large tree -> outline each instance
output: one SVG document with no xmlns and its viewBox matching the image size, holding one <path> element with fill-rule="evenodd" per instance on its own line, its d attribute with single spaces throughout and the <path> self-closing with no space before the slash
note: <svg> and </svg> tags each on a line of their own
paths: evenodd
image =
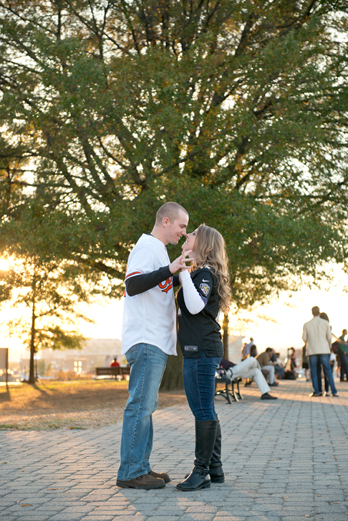
<svg viewBox="0 0 348 521">
<path fill-rule="evenodd" d="M 321 261 L 346 259 L 345 225 L 347 214 L 347 131 L 348 127 L 347 48 L 348 7 L 346 1 L 310 0 L 239 0 L 96 0 L 27 0 L 0 0 L 0 117 L 6 138 L 16 153 L 9 148 L 1 156 L 29 160 L 31 174 L 25 176 L 25 196 L 43 209 L 47 241 L 37 236 L 36 254 L 47 256 L 59 256 L 108 274 L 114 283 L 114 294 L 120 293 L 128 252 L 141 232 L 151 229 L 155 212 L 163 200 L 176 200 L 189 208 L 192 227 L 204 221 L 222 231 L 228 243 L 234 304 L 242 307 L 268 298 L 275 291 L 295 284 L 302 272 L 316 275 Z M 2 231 L 7 237 L 26 216 L 26 203 L 19 199 L 4 215 Z"/>
</svg>

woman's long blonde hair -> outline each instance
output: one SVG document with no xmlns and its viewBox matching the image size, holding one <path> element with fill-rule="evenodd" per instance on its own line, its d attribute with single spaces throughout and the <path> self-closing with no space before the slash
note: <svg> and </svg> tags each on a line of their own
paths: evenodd
<svg viewBox="0 0 348 521">
<path fill-rule="evenodd" d="M 228 261 L 225 249 L 225 242 L 221 234 L 215 229 L 205 225 L 206 224 L 201 224 L 197 229 L 194 247 L 195 259 L 193 268 L 196 269 L 207 266 L 213 270 L 218 280 L 218 293 L 221 298 L 221 310 L 226 313 L 229 311 L 231 294 L 228 267 Z"/>
</svg>

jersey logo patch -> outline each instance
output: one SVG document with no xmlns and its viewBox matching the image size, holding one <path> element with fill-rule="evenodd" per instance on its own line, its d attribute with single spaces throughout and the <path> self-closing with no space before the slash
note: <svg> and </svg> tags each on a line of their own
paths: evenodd
<svg viewBox="0 0 348 521">
<path fill-rule="evenodd" d="M 206 296 L 208 295 L 210 290 L 210 286 L 209 285 L 205 283 L 201 283 L 199 287 L 203 294 Z"/>
<path fill-rule="evenodd" d="M 169 290 L 173 288 L 173 277 L 171 277 L 166 280 L 167 281 L 162 282 L 158 285 L 162 292 L 163 292 L 167 293 Z"/>
<path fill-rule="evenodd" d="M 186 346 L 184 346 L 184 351 L 191 352 L 198 352 L 198 346 L 188 345 Z"/>
</svg>

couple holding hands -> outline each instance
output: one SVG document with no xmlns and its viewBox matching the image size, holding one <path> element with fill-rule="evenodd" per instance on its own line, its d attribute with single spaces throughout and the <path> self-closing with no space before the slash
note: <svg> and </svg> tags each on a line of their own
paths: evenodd
<svg viewBox="0 0 348 521">
<path fill-rule="evenodd" d="M 154 227 L 151 234 L 143 234 L 130 253 L 127 266 L 122 339 L 122 349 L 131 368 L 129 383 L 129 397 L 124 413 L 121 446 L 121 460 L 116 482 L 119 487 L 143 489 L 162 488 L 171 479 L 167 473 L 157 473 L 151 470 L 150 462 L 153 440 L 153 427 L 152 414 L 157 408 L 159 390 L 168 356 L 176 354 L 177 332 L 174 287 L 182 285 L 177 295 L 179 324 L 178 337 L 184 359 L 183 370 L 184 385 L 189 406 L 195 418 L 196 441 L 194 466 L 190 474 L 176 487 L 181 490 L 190 491 L 210 487 L 211 482 L 224 483 L 224 476 L 221 460 L 221 427 L 214 407 L 215 373 L 223 355 L 223 349 L 219 325 L 217 320 L 220 310 L 227 312 L 230 298 L 230 288 L 224 239 L 218 231 L 203 224 L 191 233 L 186 233 L 189 217 L 187 211 L 178 203 L 168 202 L 158 210 Z M 169 244 L 177 245 L 182 236 L 186 236 L 182 255 L 170 263 L 166 247 Z"/>
</svg>

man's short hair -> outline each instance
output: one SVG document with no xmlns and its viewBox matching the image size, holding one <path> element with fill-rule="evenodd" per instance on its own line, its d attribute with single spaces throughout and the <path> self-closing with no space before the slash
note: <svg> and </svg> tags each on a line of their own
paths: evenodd
<svg viewBox="0 0 348 521">
<path fill-rule="evenodd" d="M 175 202 L 167 202 L 161 206 L 157 212 L 156 217 L 156 225 L 160 225 L 162 222 L 163 218 L 167 217 L 172 224 L 177 218 L 180 212 L 181 211 L 187 214 L 188 216 L 188 211 L 179 204 Z"/>
<path fill-rule="evenodd" d="M 266 347 L 266 352 L 269 352 L 267 353 L 272 352 L 273 352 L 273 348 L 269 347 L 267 349 Z"/>
<path fill-rule="evenodd" d="M 314 306 L 311 311 L 312 311 L 313 316 L 319 316 L 320 312 L 320 310 L 318 306 Z"/>
</svg>

